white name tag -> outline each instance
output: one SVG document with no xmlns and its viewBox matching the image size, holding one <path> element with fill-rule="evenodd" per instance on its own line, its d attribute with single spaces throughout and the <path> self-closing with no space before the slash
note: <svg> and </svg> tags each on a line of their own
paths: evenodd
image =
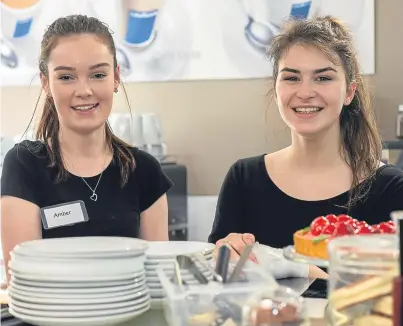
<svg viewBox="0 0 403 326">
<path fill-rule="evenodd" d="M 49 229 L 64 226 L 71 225 L 82 222 L 88 221 L 88 214 L 86 210 L 85 205 L 83 201 L 79 200 L 79 201 L 70 202 L 41 208 L 41 217 L 43 226 L 45 229 Z"/>
</svg>

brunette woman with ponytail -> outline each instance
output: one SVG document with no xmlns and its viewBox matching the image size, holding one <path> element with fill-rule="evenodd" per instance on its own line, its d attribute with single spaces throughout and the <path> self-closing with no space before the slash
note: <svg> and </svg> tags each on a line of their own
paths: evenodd
<svg viewBox="0 0 403 326">
<path fill-rule="evenodd" d="M 1 235 L 6 267 L 10 250 L 20 242 L 41 238 L 88 236 L 115 236 L 138 237 L 148 240 L 168 240 L 167 202 L 166 193 L 172 185 L 153 156 L 127 144 L 113 134 L 107 120 L 112 108 L 114 93 L 118 92 L 120 85 L 120 68 L 117 62 L 114 41 L 107 26 L 95 18 L 79 15 L 73 15 L 57 19 L 47 28 L 42 41 L 39 65 L 42 88 L 46 97 L 42 114 L 36 133 L 37 141 L 23 141 L 7 153 L 4 162 L 1 184 Z M 56 213 L 48 207 L 59 205 Z"/>
<path fill-rule="evenodd" d="M 320 17 L 310 20 L 292 20 L 286 23 L 280 34 L 275 37 L 269 46 L 268 57 L 273 67 L 270 91 L 282 118 L 291 132 L 291 145 L 275 152 L 238 160 L 230 169 L 222 186 L 213 227 L 209 240 L 220 245 L 229 242 L 233 248 L 233 256 L 241 253 L 247 244 L 255 241 L 278 249 L 282 255 L 281 248 L 293 244 L 293 235 L 296 231 L 309 226 L 314 219 L 321 216 L 347 214 L 359 221 L 365 221 L 369 226 L 362 222 L 357 230 L 362 233 L 378 232 L 373 226 L 380 223 L 390 221 L 392 211 L 403 210 L 403 172 L 395 167 L 381 163 L 381 140 L 374 116 L 370 93 L 361 74 L 351 34 L 341 21 L 332 17 Z M 326 277 L 325 273 L 315 266 L 287 263 L 281 276 Z M 274 270 L 280 264 L 273 263 Z"/>
</svg>

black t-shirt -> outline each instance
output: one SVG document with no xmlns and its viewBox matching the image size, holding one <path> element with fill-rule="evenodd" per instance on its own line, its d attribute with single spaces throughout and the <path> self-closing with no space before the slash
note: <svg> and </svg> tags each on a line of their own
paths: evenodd
<svg viewBox="0 0 403 326">
<path fill-rule="evenodd" d="M 42 238 L 85 236 L 114 236 L 139 237 L 140 213 L 146 210 L 159 198 L 171 188 L 172 183 L 162 170 L 158 161 L 151 155 L 135 147 L 132 148 L 136 164 L 136 168 L 130 175 L 128 183 L 122 188 L 120 184 L 120 176 L 119 167 L 114 158 L 103 172 L 96 192 L 98 196 L 97 202 L 90 199 L 92 192 L 80 177 L 70 174 L 67 180 L 55 184 L 56 170 L 49 167 L 49 159 L 45 146 L 38 141 L 25 141 L 14 146 L 5 156 L 2 173 L 1 184 L 1 196 L 14 196 L 32 202 L 41 208 L 64 203 L 80 200 L 84 202 L 89 217 L 88 221 L 69 226 L 65 226 L 48 229 L 44 229 L 42 224 Z M 84 178 L 93 190 L 100 176 Z"/>
<path fill-rule="evenodd" d="M 346 206 L 348 199 L 348 192 L 327 200 L 313 201 L 306 201 L 292 198 L 279 189 L 270 178 L 265 167 L 264 155 L 243 159 L 236 162 L 230 169 L 225 179 L 220 192 L 212 231 L 209 237 L 209 241 L 214 243 L 218 240 L 225 237 L 230 233 L 252 233 L 258 242 L 276 248 L 281 248 L 293 243 L 293 233 L 299 229 L 309 226 L 313 219 L 319 216 L 330 214 L 347 214 L 359 220 L 364 220 L 369 224 L 376 224 L 390 219 L 390 212 L 403 209 L 403 171 L 391 165 L 385 165 L 379 168 L 365 201 L 358 203 L 352 207 L 350 211 L 340 206 Z"/>
</svg>

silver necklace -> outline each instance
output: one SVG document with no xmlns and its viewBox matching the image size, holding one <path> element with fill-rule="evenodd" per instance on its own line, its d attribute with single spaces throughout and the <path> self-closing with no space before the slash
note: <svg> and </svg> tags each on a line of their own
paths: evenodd
<svg viewBox="0 0 403 326">
<path fill-rule="evenodd" d="M 97 201 L 98 196 L 96 192 L 96 190 L 102 177 L 105 168 L 105 164 L 107 155 L 106 154 L 104 159 L 103 166 L 103 170 L 100 175 L 96 184 L 95 188 L 93 190 L 92 188 L 83 177 L 80 176 L 80 177 L 91 191 L 92 193 L 92 195 L 90 197 L 91 200 L 96 201 Z M 74 166 L 73 167 L 74 169 Z"/>
<path fill-rule="evenodd" d="M 82 176 L 81 178 L 92 192 L 92 195 L 90 197 L 91 200 L 96 201 L 97 201 L 97 197 L 96 190 L 102 177 L 103 171 L 102 171 L 99 177 L 96 185 L 94 189 L 93 190 L 90 186 Z"/>
</svg>

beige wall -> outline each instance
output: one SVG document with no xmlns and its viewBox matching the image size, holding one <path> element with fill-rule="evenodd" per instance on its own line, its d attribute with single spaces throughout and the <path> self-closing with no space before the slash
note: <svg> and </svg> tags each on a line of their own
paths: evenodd
<svg viewBox="0 0 403 326">
<path fill-rule="evenodd" d="M 216 194 L 229 167 L 236 159 L 276 150 L 289 144 L 289 135 L 277 112 L 276 107 L 268 107 L 266 95 L 268 80 L 232 80 L 230 81 L 208 81 L 130 84 L 126 86 L 133 111 L 142 112 L 151 111 L 159 114 L 170 154 L 176 156 L 177 160 L 188 167 L 189 175 L 189 191 L 193 194 Z M 376 0 L 376 74 L 368 78 L 373 87 L 380 126 L 385 139 L 394 139 L 395 116 L 398 104 L 403 104 L 403 43 L 399 37 L 403 31 L 403 23 L 399 14 L 403 11 L 403 2 L 399 0 Z M 38 87 L 21 87 L 17 88 L 2 88 L 1 97 L 1 127 L 4 134 L 14 134 L 22 132 L 28 123 L 39 91 Z M 122 96 L 118 95 L 115 104 L 116 110 L 124 112 L 128 109 Z"/>
</svg>

